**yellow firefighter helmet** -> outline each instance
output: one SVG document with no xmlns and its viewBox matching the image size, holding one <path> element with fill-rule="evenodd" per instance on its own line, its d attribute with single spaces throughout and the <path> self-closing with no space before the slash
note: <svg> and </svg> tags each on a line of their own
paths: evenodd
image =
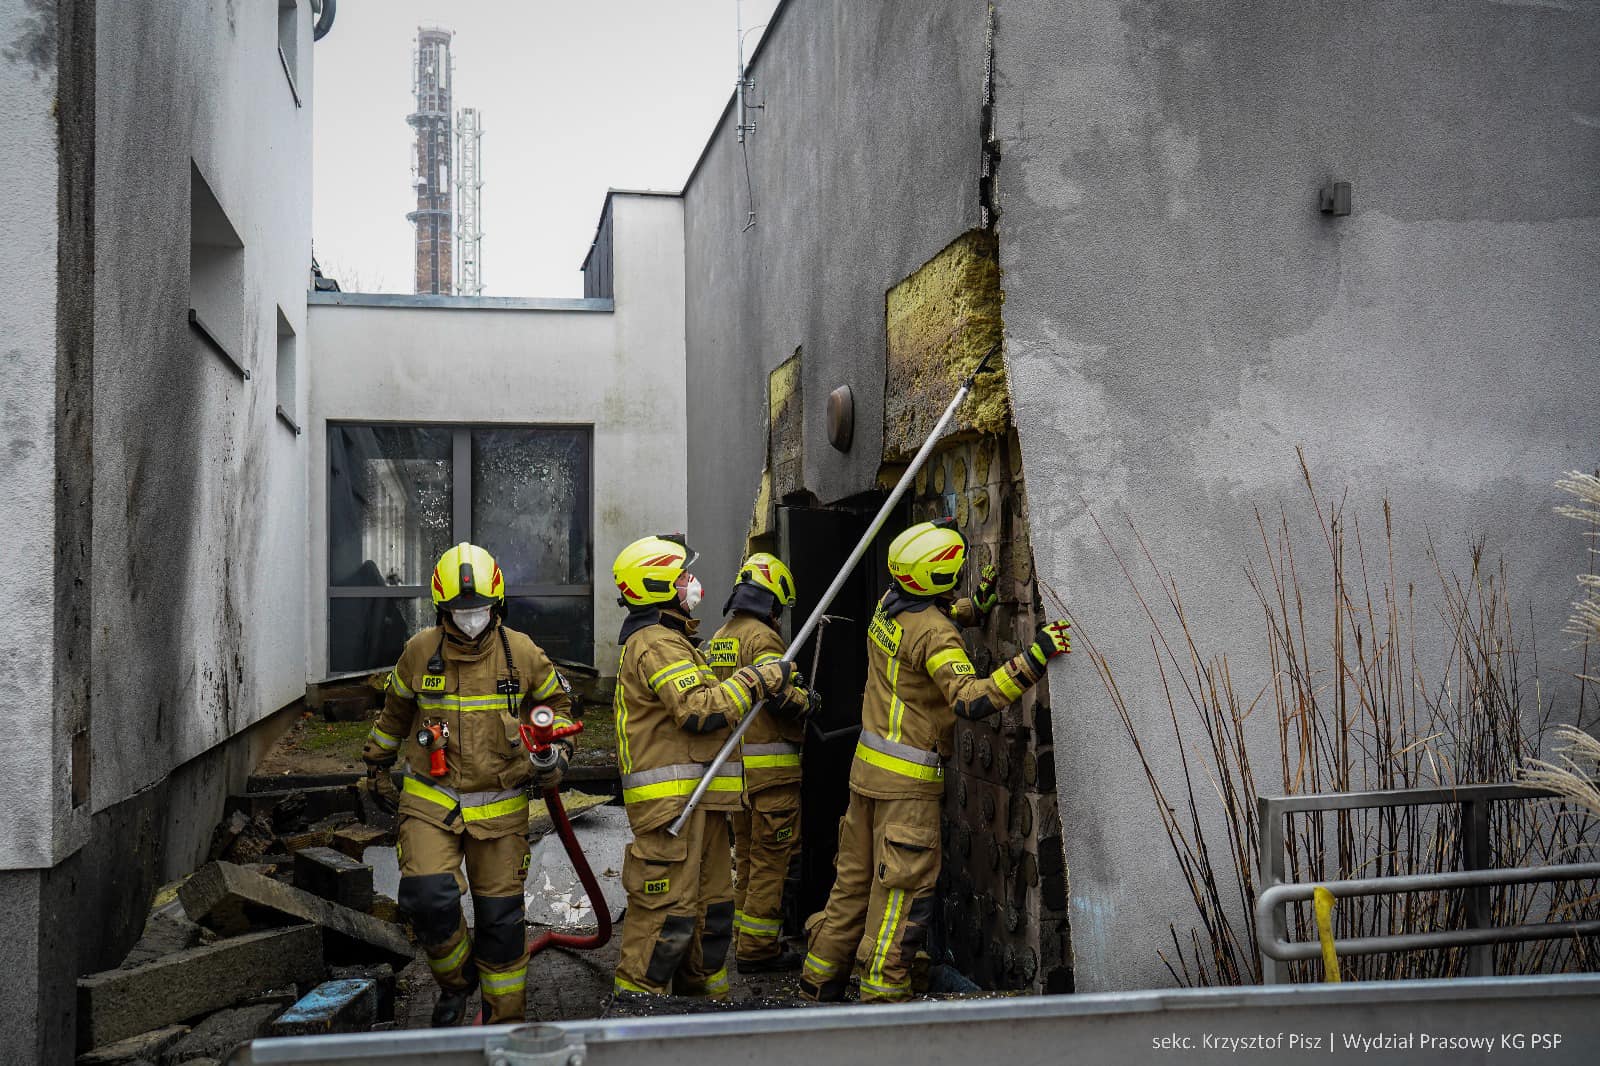
<svg viewBox="0 0 1600 1066">
<path fill-rule="evenodd" d="M 772 554 L 761 552 L 752 555 L 742 563 L 736 578 L 736 583 L 749 583 L 770 592 L 781 606 L 792 606 L 796 600 L 796 587 L 792 573 L 782 561 Z"/>
<path fill-rule="evenodd" d="M 687 547 L 680 534 L 644 537 L 631 543 L 620 552 L 611 569 L 623 601 L 629 606 L 643 606 L 668 602 L 677 596 L 675 584 L 698 555 Z"/>
<path fill-rule="evenodd" d="M 465 541 L 445 551 L 433 570 L 431 581 L 432 602 L 438 609 L 459 610 L 490 606 L 503 606 L 505 601 L 505 585 L 503 575 L 493 556 L 483 548 Z"/>
<path fill-rule="evenodd" d="M 933 522 L 924 522 L 910 527 L 893 539 L 888 550 L 888 567 L 893 578 L 905 591 L 918 596 L 930 596 L 951 590 L 956 583 L 966 556 L 966 542 L 950 519 Z"/>
</svg>

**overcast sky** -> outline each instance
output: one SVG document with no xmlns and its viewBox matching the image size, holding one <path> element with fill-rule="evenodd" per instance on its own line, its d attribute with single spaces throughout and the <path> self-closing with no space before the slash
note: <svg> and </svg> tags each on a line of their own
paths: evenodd
<svg viewBox="0 0 1600 1066">
<path fill-rule="evenodd" d="M 315 46 L 313 245 L 324 270 L 352 291 L 413 292 L 413 228 L 404 215 L 415 207 L 411 176 L 413 132 L 404 119 L 411 110 L 411 54 L 418 25 L 454 30 L 455 108 L 477 107 L 484 127 L 482 217 L 484 295 L 577 297 L 582 293 L 581 267 L 608 187 L 679 191 L 732 91 L 736 66 L 735 0 L 341 0 L 332 33 Z M 746 29 L 765 22 L 778 0 L 743 0 L 740 8 Z M 758 31 L 747 35 L 746 55 L 761 37 Z"/>
</svg>

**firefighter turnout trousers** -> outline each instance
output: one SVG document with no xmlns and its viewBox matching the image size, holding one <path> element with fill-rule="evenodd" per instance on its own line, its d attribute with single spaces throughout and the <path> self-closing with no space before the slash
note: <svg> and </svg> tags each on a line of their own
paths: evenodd
<svg viewBox="0 0 1600 1066">
<path fill-rule="evenodd" d="M 908 999 L 911 993 L 911 970 L 917 954 L 926 945 L 941 858 L 939 797 L 875 799 L 853 790 L 839 832 L 835 882 L 826 908 L 807 921 L 809 943 L 802 978 L 818 990 L 820 999 L 840 999 L 853 967 L 859 972 L 861 1001 L 893 1001 Z"/>
<path fill-rule="evenodd" d="M 734 914 L 727 811 L 696 808 L 679 836 L 674 838 L 665 826 L 641 833 L 626 847 L 622 878 L 629 902 L 622 924 L 620 956 L 613 985 L 618 992 L 686 995 L 725 996 L 729 989 L 727 962 Z"/>
<path fill-rule="evenodd" d="M 526 835 L 516 832 L 486 839 L 444 829 L 418 817 L 402 817 L 398 829 L 397 853 L 401 876 L 398 903 L 408 915 L 439 987 L 462 991 L 479 982 L 488 1024 L 525 1022 L 525 984 L 528 959 L 524 917 L 524 884 L 531 859 Z M 475 936 L 468 931 L 460 900 L 466 889 L 459 879 L 463 860 L 473 896 Z"/>
<path fill-rule="evenodd" d="M 737 959 L 754 962 L 781 954 L 782 898 L 790 862 L 800 845 L 800 784 L 796 782 L 769 787 L 745 796 L 745 808 L 729 816 L 734 839 L 736 870 L 734 897 L 734 925 L 737 936 Z"/>
</svg>

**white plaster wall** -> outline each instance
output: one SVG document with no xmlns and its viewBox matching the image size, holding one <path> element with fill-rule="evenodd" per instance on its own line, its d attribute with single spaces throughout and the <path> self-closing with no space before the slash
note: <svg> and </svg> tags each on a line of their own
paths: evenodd
<svg viewBox="0 0 1600 1066">
<path fill-rule="evenodd" d="M 613 673 L 623 609 L 617 607 L 609 567 L 619 549 L 639 535 L 686 528 L 686 467 L 682 200 L 673 197 L 614 194 L 615 309 L 543 309 L 516 301 L 405 299 L 410 306 L 376 306 L 358 296 L 315 295 L 309 312 L 310 416 L 308 420 L 310 501 L 307 670 L 312 681 L 327 675 L 327 423 L 342 421 L 593 425 L 593 485 L 595 664 L 603 673 Z"/>
<path fill-rule="evenodd" d="M 278 57 L 277 3 L 166 0 L 160 3 L 99 5 L 97 33 L 97 270 L 95 398 L 93 808 L 102 809 L 163 778 L 172 768 L 236 734 L 303 693 L 306 442 L 276 418 L 276 318 L 280 307 L 303 342 L 310 245 L 312 15 L 308 1 L 298 5 L 299 106 Z M 188 328 L 190 159 L 206 178 L 243 242 L 242 323 L 236 353 L 253 377 L 244 382 Z"/>
<path fill-rule="evenodd" d="M 7 101 L 6 117 L 0 123 L 0 182 L 15 202 L 0 220 L 0 366 L 0 539 L 14 563 L 0 571 L 0 601 L 13 606 L 0 617 L 0 697 L 8 708 L 13 739 L 0 746 L 0 780 L 44 782 L 52 781 L 52 698 L 53 640 L 48 581 L 54 558 L 54 454 L 56 366 L 57 206 L 58 155 L 54 112 L 56 77 L 53 49 L 37 63 L 10 58 L 0 61 L 0 97 Z M 7 818 L 0 822 L 0 869 L 49 865 L 51 848 L 53 797 L 49 788 L 9 788 Z M 34 15 L 18 3 L 0 7 L 0 42 L 10 45 L 28 40 L 38 29 Z"/>
</svg>

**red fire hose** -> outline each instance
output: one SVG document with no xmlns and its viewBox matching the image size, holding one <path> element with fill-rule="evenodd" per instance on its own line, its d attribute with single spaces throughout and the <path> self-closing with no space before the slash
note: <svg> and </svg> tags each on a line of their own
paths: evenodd
<svg viewBox="0 0 1600 1066">
<path fill-rule="evenodd" d="M 556 946 L 590 950 L 604 946 L 612 936 L 612 919 L 598 882 L 578 842 L 557 789 L 551 787 L 542 793 L 557 833 L 586 893 L 597 919 L 598 927 L 594 934 L 577 935 L 548 931 L 542 933 L 529 944 L 530 958 L 549 946 Z M 545 763 L 554 740 L 582 731 L 582 722 L 559 728 L 554 727 L 554 714 L 548 707 L 538 706 L 531 713 L 531 723 L 520 726 L 521 739 L 537 765 Z"/>
</svg>

